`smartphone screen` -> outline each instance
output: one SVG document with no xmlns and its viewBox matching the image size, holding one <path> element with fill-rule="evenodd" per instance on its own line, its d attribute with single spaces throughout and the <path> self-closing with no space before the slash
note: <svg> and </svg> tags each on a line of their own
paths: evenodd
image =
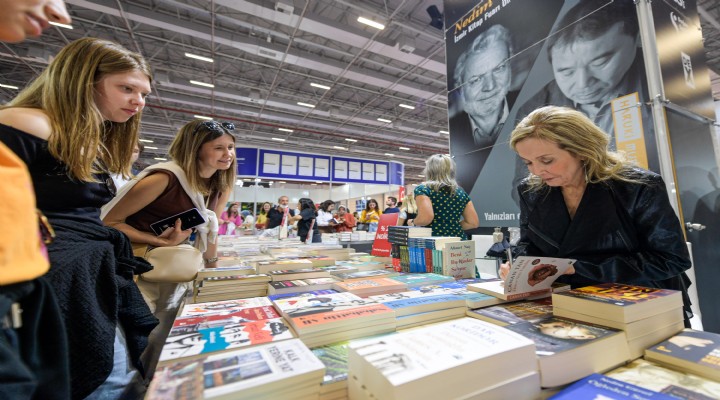
<svg viewBox="0 0 720 400">
<path fill-rule="evenodd" d="M 151 224 L 150 227 L 156 235 L 160 235 L 164 231 L 169 228 L 174 226 L 176 220 L 180 218 L 182 230 L 186 230 L 197 226 L 206 222 L 205 220 L 197 208 L 193 208 L 178 214 L 174 215 Z"/>
</svg>

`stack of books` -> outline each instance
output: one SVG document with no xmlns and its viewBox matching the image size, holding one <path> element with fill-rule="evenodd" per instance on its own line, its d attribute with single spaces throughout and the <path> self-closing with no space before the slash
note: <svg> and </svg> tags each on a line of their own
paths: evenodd
<svg viewBox="0 0 720 400">
<path fill-rule="evenodd" d="M 465 299 L 460 296 L 451 294 L 439 295 L 431 293 L 425 293 L 418 291 L 406 291 L 400 293 L 370 296 L 369 299 L 382 303 L 395 311 L 398 330 L 426 324 L 464 317 L 467 309 Z"/>
<path fill-rule="evenodd" d="M 700 376 L 674 369 L 667 368 L 652 362 L 642 359 L 638 359 L 626 365 L 610 371 L 605 374 L 610 377 L 655 391 L 671 395 L 683 399 L 695 399 L 699 400 L 720 399 L 720 383 Z"/>
<path fill-rule="evenodd" d="M 404 273 L 393 277 L 390 279 L 405 283 L 409 289 L 422 286 L 435 285 L 448 282 L 455 282 L 455 279 L 452 277 L 434 273 Z"/>
<path fill-rule="evenodd" d="M 287 270 L 280 270 L 270 271 L 266 274 L 270 275 L 272 281 L 296 280 L 299 279 L 322 278 L 327 278 L 331 276 L 330 271 L 320 268 L 314 268 L 295 269 Z"/>
<path fill-rule="evenodd" d="M 690 329 L 685 329 L 667 340 L 645 350 L 645 359 L 676 369 L 689 372 L 720 383 L 720 334 Z"/>
<path fill-rule="evenodd" d="M 226 302 L 207 303 L 187 305 L 183 307 L 174 323 L 162 349 L 159 361 L 165 363 L 187 358 L 198 358 L 212 353 L 277 341 L 295 338 L 293 332 L 272 306 L 268 298 L 260 297 Z"/>
<path fill-rule="evenodd" d="M 312 261 L 307 259 L 289 258 L 284 258 L 284 259 L 268 261 L 261 261 L 256 263 L 256 272 L 263 274 L 267 274 L 271 271 L 282 271 L 304 269 L 309 269 L 313 267 Z"/>
<path fill-rule="evenodd" d="M 497 278 L 488 279 L 472 278 L 466 279 L 459 279 L 452 282 L 446 282 L 433 285 L 428 285 L 410 288 L 409 289 L 425 293 L 442 294 L 451 294 L 463 297 L 466 301 L 466 307 L 471 308 L 487 307 L 505 302 L 495 297 L 477 292 L 468 290 L 466 285 L 473 283 L 477 283 L 483 281 L 500 280 Z"/>
<path fill-rule="evenodd" d="M 248 274 L 240 274 L 237 272 L 254 271 L 254 269 L 242 269 L 226 267 L 220 267 L 215 269 L 203 269 L 199 271 L 193 284 L 193 302 L 205 302 L 226 300 L 265 296 L 268 292 L 268 283 L 271 279 L 270 276 L 263 274 L 252 275 Z"/>
<path fill-rule="evenodd" d="M 373 269 L 371 270 L 362 270 L 354 272 L 346 273 L 332 273 L 331 275 L 336 278 L 343 281 L 348 281 L 369 279 L 380 278 L 387 278 L 392 277 L 398 275 L 398 273 L 392 270 L 388 269 Z"/>
<path fill-rule="evenodd" d="M 553 311 L 555 315 L 624 330 L 626 334 L 632 360 L 641 357 L 646 348 L 670 337 L 684 328 L 681 292 L 676 291 L 621 284 L 607 283 L 552 294 Z"/>
<path fill-rule="evenodd" d="M 279 399 L 297 400 L 318 397 L 325 372 L 325 365 L 298 338 L 217 354 L 210 354 L 199 359 L 179 361 L 159 368 L 155 373 L 145 398 L 149 400 L 182 399 L 256 399 L 260 400 Z"/>
<path fill-rule="evenodd" d="M 381 278 L 361 279 L 353 279 L 334 283 L 332 288 L 340 292 L 349 292 L 364 298 L 370 296 L 395 293 L 402 292 L 407 290 L 407 284 L 388 278 Z"/>
<path fill-rule="evenodd" d="M 348 359 L 351 376 L 348 383 L 351 398 L 369 398 L 394 400 L 441 399 L 535 399 L 540 393 L 539 377 L 535 355 L 535 347 L 531 341 L 506 329 L 481 321 L 469 318 L 462 318 L 398 333 L 351 342 L 349 346 Z"/>
<path fill-rule="evenodd" d="M 373 301 L 361 298 L 351 293 L 336 293 L 327 295 L 305 296 L 301 295 L 281 298 L 273 300 L 275 307 L 294 329 L 297 334 L 308 346 L 313 347 L 395 331 L 395 313 L 388 307 Z"/>
<path fill-rule="evenodd" d="M 348 373 L 348 342 L 342 342 L 334 344 L 315 348 L 311 350 L 326 367 L 325 374 L 320 390 L 320 395 L 319 400 L 344 400 L 348 398 L 348 387 L 347 383 Z"/>
<path fill-rule="evenodd" d="M 536 300 L 526 300 L 487 307 L 467 310 L 467 316 L 486 321 L 500 326 L 504 326 L 528 322 L 533 322 L 553 316 L 553 309 L 550 297 Z"/>
<path fill-rule="evenodd" d="M 350 267 L 354 268 L 358 271 L 383 270 L 387 269 L 391 270 L 386 263 L 379 261 L 375 260 L 355 259 L 343 261 L 336 261 L 335 266 Z"/>
<path fill-rule="evenodd" d="M 412 237 L 408 238 L 409 272 L 434 272 L 439 274 L 443 274 L 444 258 L 444 250 L 446 243 L 456 243 L 461 241 L 461 237 Z"/>
<path fill-rule="evenodd" d="M 628 347 L 624 332 L 610 328 L 557 317 L 552 316 L 528 322 L 508 325 L 502 328 L 515 332 L 533 341 L 537 350 L 538 362 L 541 378 L 541 387 L 546 388 L 553 388 L 566 385 L 593 373 L 601 373 L 616 367 L 627 362 L 630 358 Z"/>
<path fill-rule="evenodd" d="M 401 226 L 390 226 L 388 229 L 388 240 L 391 245 L 391 251 L 392 265 L 397 269 L 403 272 L 424 272 L 422 271 L 410 271 L 410 257 L 408 247 L 408 239 L 414 237 L 428 237 L 432 235 L 432 228 Z"/>
<path fill-rule="evenodd" d="M 294 280 L 274 281 L 269 283 L 268 290 L 269 295 L 284 293 L 296 293 L 311 292 L 321 290 L 332 289 L 335 283 L 339 282 L 337 279 L 330 277 L 324 278 L 314 278 L 298 280 Z"/>
</svg>

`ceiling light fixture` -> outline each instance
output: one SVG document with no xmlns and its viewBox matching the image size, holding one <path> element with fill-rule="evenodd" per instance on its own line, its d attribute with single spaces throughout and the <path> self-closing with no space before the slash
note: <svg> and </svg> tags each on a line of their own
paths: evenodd
<svg viewBox="0 0 720 400">
<path fill-rule="evenodd" d="M 278 128 L 279 131 L 291 133 L 295 131 L 294 130 L 285 128 Z"/>
<path fill-rule="evenodd" d="M 160 157 L 156 157 L 153 159 L 160 161 L 167 161 L 167 159 L 165 158 Z"/>
<path fill-rule="evenodd" d="M 54 26 L 61 27 L 67 29 L 74 29 L 72 25 L 65 24 L 49 21 L 49 24 Z"/>
<path fill-rule="evenodd" d="M 359 16 L 357 20 L 359 22 L 377 29 L 382 31 L 385 27 L 385 25 L 381 23 L 365 17 Z"/>
<path fill-rule="evenodd" d="M 215 86 L 214 84 L 198 81 L 192 80 L 188 81 L 192 84 L 200 86 L 202 86 L 210 88 L 214 88 Z"/>
<path fill-rule="evenodd" d="M 449 132 L 444 130 L 440 130 L 439 132 L 438 130 L 438 133 L 445 134 L 449 134 Z"/>
<path fill-rule="evenodd" d="M 310 83 L 311 86 L 317 88 L 327 90 L 331 89 L 331 87 L 329 86 L 324 85 L 316 83 Z"/>
<path fill-rule="evenodd" d="M 149 143 L 153 143 L 153 140 L 145 139 L 137 139 L 141 142 Z"/>
<path fill-rule="evenodd" d="M 346 150 L 348 149 L 346 147 L 338 146 L 333 146 L 335 149 Z"/>
<path fill-rule="evenodd" d="M 195 59 L 207 62 L 213 63 L 215 61 L 211 58 L 193 54 L 191 53 L 184 53 L 184 54 L 186 57 Z"/>
<path fill-rule="evenodd" d="M 145 146 L 144 149 L 157 150 L 158 150 L 158 147 L 149 146 Z"/>
<path fill-rule="evenodd" d="M 311 108 L 315 108 L 315 105 L 307 103 L 301 102 L 297 102 L 298 105 Z"/>
<path fill-rule="evenodd" d="M 394 154 L 392 153 L 385 153 L 384 152 L 385 156 L 391 157 L 394 157 Z"/>
<path fill-rule="evenodd" d="M 194 115 L 195 118 L 206 120 L 213 120 L 213 118 L 211 117 L 200 115 Z"/>
<path fill-rule="evenodd" d="M 345 138 L 345 141 L 352 142 L 353 142 L 353 143 L 358 141 L 359 140 L 349 138 Z"/>
<path fill-rule="evenodd" d="M 19 87 L 11 85 L 4 84 L 0 84 L 0 87 L 8 89 L 17 90 L 19 90 Z"/>
<path fill-rule="evenodd" d="M 426 175 L 418 174 L 418 177 L 424 178 L 425 176 Z"/>
<path fill-rule="evenodd" d="M 390 120 L 383 118 L 377 118 L 378 121 L 386 123 L 392 123 L 392 120 Z"/>
<path fill-rule="evenodd" d="M 272 139 L 271 137 L 271 140 L 284 142 L 285 141 L 287 140 L 283 138 L 277 138 L 273 137 Z"/>
<path fill-rule="evenodd" d="M 278 183 L 283 184 L 287 183 L 284 181 L 278 181 Z"/>
<path fill-rule="evenodd" d="M 410 110 L 414 110 L 415 108 L 415 107 L 410 105 L 404 104 L 400 103 L 402 104 L 399 104 L 399 107 L 405 108 Z"/>
<path fill-rule="evenodd" d="M 400 150 L 410 150 L 410 148 L 406 147 L 399 147 Z"/>
</svg>

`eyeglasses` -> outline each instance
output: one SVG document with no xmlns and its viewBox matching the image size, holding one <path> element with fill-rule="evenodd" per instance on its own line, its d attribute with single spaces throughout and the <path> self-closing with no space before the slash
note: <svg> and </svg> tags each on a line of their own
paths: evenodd
<svg viewBox="0 0 720 400">
<path fill-rule="evenodd" d="M 56 235 L 54 230 L 52 226 L 49 222 L 46 216 L 38 209 L 36 210 L 39 222 L 39 229 L 41 238 L 44 244 L 48 245 L 52 243 Z"/>
<path fill-rule="evenodd" d="M 503 62 L 491 70 L 483 74 L 476 75 L 472 76 L 468 79 L 466 83 L 471 87 L 475 87 L 479 85 L 485 86 L 486 82 L 490 81 L 495 82 L 506 72 L 508 68 L 508 62 Z"/>
<path fill-rule="evenodd" d="M 199 130 L 202 125 L 207 129 L 216 134 L 222 135 L 227 132 L 235 130 L 235 124 L 228 122 L 224 122 L 220 123 L 215 121 L 203 121 L 202 123 L 198 124 L 192 134 L 196 134 Z"/>
</svg>

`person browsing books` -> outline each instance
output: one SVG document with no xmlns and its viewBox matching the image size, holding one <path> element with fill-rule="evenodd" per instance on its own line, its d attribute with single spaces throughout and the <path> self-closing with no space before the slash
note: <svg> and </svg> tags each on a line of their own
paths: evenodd
<svg viewBox="0 0 720 400">
<path fill-rule="evenodd" d="M 289 200 L 287 196 L 280 196 L 278 199 L 278 205 L 267 212 L 267 220 L 266 229 L 271 229 L 280 226 L 283 220 L 286 211 L 289 216 L 294 216 L 296 211 L 288 208 Z"/>
<path fill-rule="evenodd" d="M 194 120 L 181 127 L 170 146 L 168 153 L 173 161 L 155 164 L 147 168 L 121 190 L 115 199 L 103 208 L 103 222 L 125 234 L 138 247 L 168 247 L 186 243 L 194 229 L 196 234 L 193 246 L 201 252 L 206 267 L 215 267 L 217 262 L 218 213 L 222 212 L 234 186 L 236 170 L 234 124 L 212 121 Z M 163 283 L 146 281 L 141 277 L 137 283 L 146 301 L 160 322 L 160 326 L 153 331 L 148 349 L 143 357 L 148 366 L 152 368 L 157 361 L 164 340 L 170 329 L 183 295 L 191 286 L 191 282 L 177 283 L 171 282 Z M 183 230 L 180 218 L 170 227 L 158 235 L 151 228 L 152 223 L 196 208 L 205 222 L 192 228 Z"/>
<path fill-rule="evenodd" d="M 113 42 L 89 37 L 73 41 L 60 50 L 44 71 L 0 111 L 0 140 L 27 164 L 37 198 L 37 206 L 46 216 L 55 233 L 55 238 L 47 247 L 51 268 L 45 276 L 60 305 L 60 315 L 69 344 L 70 394 L 73 398 L 118 398 L 139 387 L 142 366 L 139 359 L 148 335 L 157 323 L 144 302 L 132 277 L 152 268 L 145 260 L 134 259 L 128 239 L 118 231 L 103 226 L 100 217 L 100 207 L 114 197 L 115 192 L 110 173 L 130 176 L 130 163 L 133 147 L 138 140 L 141 114 L 151 89 L 151 69 L 141 55 L 132 52 Z M 43 313 L 43 320 L 55 317 L 52 312 Z M 42 397 L 49 398 L 59 395 L 54 393 Z"/>
<path fill-rule="evenodd" d="M 234 202 L 229 205 L 227 210 L 222 213 L 219 220 L 220 220 L 218 235 L 227 235 L 234 236 L 236 233 L 236 229 L 242 226 L 243 222 L 243 219 L 239 211 L 239 203 Z"/>
<path fill-rule="evenodd" d="M 256 229 L 265 229 L 267 223 L 268 217 L 267 219 L 268 212 L 272 209 L 272 205 L 268 202 L 265 202 L 261 207 L 260 211 L 258 213 L 256 221 Z"/>
<path fill-rule="evenodd" d="M 340 205 L 338 207 L 338 211 L 335 217 L 337 221 L 337 225 L 334 227 L 336 232 L 351 232 L 357 223 L 355 217 L 351 214 L 347 212 L 346 206 Z"/>
<path fill-rule="evenodd" d="M 325 200 L 320 206 L 317 211 L 318 214 L 316 222 L 318 226 L 319 231 L 323 233 L 332 233 L 337 223 L 334 219 L 333 211 L 335 207 L 335 202 L 331 200 Z"/>
<path fill-rule="evenodd" d="M 297 207 L 300 211 L 298 214 L 289 218 L 290 223 L 297 222 L 298 235 L 302 243 L 305 243 L 309 238 L 311 243 L 317 243 L 321 242 L 321 238 L 316 221 L 317 216 L 316 207 L 313 201 L 307 197 L 299 199 Z"/>
<path fill-rule="evenodd" d="M 415 188 L 414 193 L 417 209 L 417 217 L 407 220 L 408 226 L 429 226 L 432 230 L 432 236 L 455 236 L 467 240 L 465 231 L 479 227 L 479 219 L 475 209 L 467 193 L 455 182 L 455 163 L 449 155 L 437 154 L 428 158 L 425 163 L 426 165 L 423 173 L 427 180 Z"/>
<path fill-rule="evenodd" d="M 362 223 L 368 224 L 368 232 L 376 232 L 378 227 L 379 220 L 382 213 L 379 209 L 377 201 L 373 199 L 368 199 L 366 204 L 366 208 L 361 212 L 359 219 Z"/>
<path fill-rule="evenodd" d="M 687 290 L 691 283 L 685 272 L 691 265 L 681 225 L 670 203 L 663 179 L 657 174 L 634 166 L 620 153 L 609 151 L 609 136 L 581 112 L 567 107 L 547 106 L 533 111 L 518 124 L 511 135 L 510 145 L 527 166 L 530 173 L 517 188 L 520 204 L 520 220 L 521 238 L 512 255 L 545 256 L 577 259 L 574 265 L 556 281 L 570 284 L 574 288 L 604 283 L 621 283 L 682 291 L 687 326 L 692 315 Z M 499 271 L 503 280 L 509 269 L 509 265 L 504 263 Z"/>
<path fill-rule="evenodd" d="M 417 215 L 417 207 L 414 194 L 410 192 L 405 198 L 404 203 L 400 209 L 400 212 L 398 220 L 397 225 L 402 226 L 408 226 L 408 220 L 414 220 Z"/>
</svg>

